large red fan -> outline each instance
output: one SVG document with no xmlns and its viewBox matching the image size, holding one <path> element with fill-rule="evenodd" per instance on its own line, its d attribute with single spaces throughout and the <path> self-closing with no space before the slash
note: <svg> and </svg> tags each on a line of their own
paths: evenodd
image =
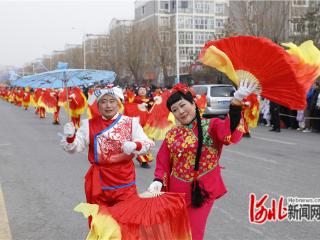
<svg viewBox="0 0 320 240">
<path fill-rule="evenodd" d="M 160 240 L 164 239 L 187 240 L 191 240 L 191 232 L 185 198 L 184 194 L 176 193 L 161 193 L 156 195 L 146 192 L 139 196 L 135 195 L 128 199 L 109 207 L 103 205 L 87 204 L 81 203 L 74 210 L 78 212 L 82 212 L 86 217 L 92 215 L 91 229 L 86 240 L 99 239 L 148 240 Z"/>
<path fill-rule="evenodd" d="M 206 65 L 213 67 L 223 72 L 234 82 L 238 85 L 239 79 L 248 78 L 254 81 L 258 81 L 260 88 L 260 94 L 264 97 L 270 100 L 293 109 L 304 109 L 306 102 L 306 93 L 311 86 L 315 79 L 316 75 L 312 78 L 306 74 L 301 74 L 305 69 L 297 69 L 297 59 L 287 52 L 280 46 L 266 38 L 249 36 L 237 36 L 214 41 L 210 41 L 205 45 L 200 54 L 200 60 Z M 319 69 L 319 64 L 313 67 Z M 304 65 L 308 65 L 306 62 Z"/>
</svg>

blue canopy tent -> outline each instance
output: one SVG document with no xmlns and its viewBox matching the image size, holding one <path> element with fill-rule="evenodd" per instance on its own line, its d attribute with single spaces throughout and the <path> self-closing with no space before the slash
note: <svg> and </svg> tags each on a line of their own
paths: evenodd
<svg viewBox="0 0 320 240">
<path fill-rule="evenodd" d="M 67 98 L 68 100 L 68 88 L 82 85 L 87 86 L 91 85 L 95 83 L 104 84 L 110 84 L 114 82 L 116 75 L 114 72 L 105 70 L 98 70 L 76 69 L 57 69 L 59 70 L 50 71 L 28 76 L 21 77 L 15 80 L 10 85 L 18 87 L 43 88 L 66 88 Z M 67 107 L 69 110 L 69 103 L 67 100 Z"/>
<path fill-rule="evenodd" d="M 84 85 L 87 86 L 96 83 L 105 84 L 109 84 L 114 82 L 116 75 L 113 71 L 99 70 L 95 70 L 73 69 L 60 69 L 57 70 L 21 77 L 15 80 L 10 84 L 13 86 L 23 87 L 38 88 L 57 88 L 72 87 Z"/>
</svg>

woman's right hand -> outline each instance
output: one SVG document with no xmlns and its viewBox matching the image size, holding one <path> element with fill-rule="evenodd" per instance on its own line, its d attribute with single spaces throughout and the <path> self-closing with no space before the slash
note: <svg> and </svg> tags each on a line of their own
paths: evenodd
<svg viewBox="0 0 320 240">
<path fill-rule="evenodd" d="M 64 127 L 64 135 L 69 138 L 73 137 L 75 133 L 75 127 L 73 123 L 71 122 L 69 122 L 65 124 Z"/>
<path fill-rule="evenodd" d="M 154 193 L 160 193 L 161 190 L 163 185 L 160 181 L 153 181 L 150 185 L 148 189 L 149 192 Z"/>
</svg>

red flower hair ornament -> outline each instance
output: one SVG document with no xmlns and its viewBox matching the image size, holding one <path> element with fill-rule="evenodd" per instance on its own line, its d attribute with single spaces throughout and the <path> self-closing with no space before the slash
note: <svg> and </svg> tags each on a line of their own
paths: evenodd
<svg viewBox="0 0 320 240">
<path fill-rule="evenodd" d="M 182 92 L 183 94 L 187 94 L 187 92 L 190 92 L 193 98 L 197 97 L 196 96 L 196 94 L 192 88 L 190 88 L 186 85 L 182 83 L 179 83 L 174 86 L 173 87 L 170 91 L 170 95 L 171 95 L 177 92 L 178 91 Z"/>
<path fill-rule="evenodd" d="M 183 94 L 187 94 L 188 90 L 190 93 L 190 89 L 186 85 L 181 83 L 177 83 L 177 84 L 173 86 L 173 87 L 170 91 L 171 95 L 177 92 L 178 91 L 182 92 Z"/>
</svg>

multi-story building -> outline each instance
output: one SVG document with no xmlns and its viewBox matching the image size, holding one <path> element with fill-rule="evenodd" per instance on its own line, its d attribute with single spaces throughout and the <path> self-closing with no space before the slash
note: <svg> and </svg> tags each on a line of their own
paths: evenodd
<svg viewBox="0 0 320 240">
<path fill-rule="evenodd" d="M 308 29 L 308 24 L 310 24 L 309 20 L 305 21 L 301 21 L 301 18 L 305 16 L 307 14 L 308 10 L 312 10 L 316 12 L 318 11 L 317 15 L 319 20 L 320 10 L 320 1 L 316 0 L 292 0 L 291 3 L 289 15 L 290 23 L 290 27 L 288 30 L 288 37 L 293 40 L 304 40 L 305 36 L 313 37 L 309 34 L 315 31 L 318 32 L 320 22 L 314 24 L 318 25 L 313 27 L 317 28 L 315 29 Z M 315 44 L 320 44 L 320 40 L 319 38 L 317 39 L 312 39 L 319 42 L 315 42 Z"/>
<path fill-rule="evenodd" d="M 206 41 L 213 39 L 220 38 L 223 34 L 224 25 L 228 18 L 229 4 L 229 0 L 190 0 L 186 1 L 182 0 L 159 0 L 139 1 L 135 1 L 135 24 L 143 23 L 144 24 L 152 24 L 158 33 L 162 42 L 166 42 L 165 47 L 169 48 L 170 56 L 173 60 L 178 59 L 178 65 L 175 60 L 168 68 L 168 74 L 172 76 L 176 75 L 178 66 L 180 74 L 189 74 L 190 65 L 195 62 L 201 49 Z M 178 3 L 178 10 L 176 6 Z M 176 54 L 178 51 L 178 58 Z"/>
</svg>

